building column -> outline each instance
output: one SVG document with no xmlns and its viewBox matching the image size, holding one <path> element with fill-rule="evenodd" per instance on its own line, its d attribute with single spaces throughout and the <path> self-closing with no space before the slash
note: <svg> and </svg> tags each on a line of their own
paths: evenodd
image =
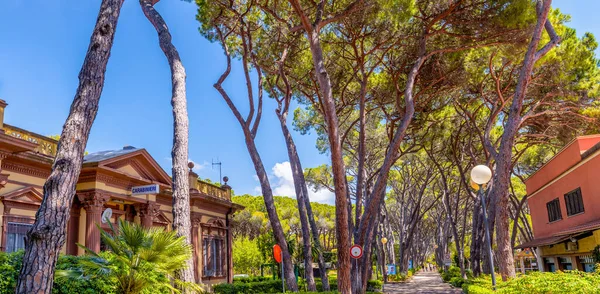
<svg viewBox="0 0 600 294">
<path fill-rule="evenodd" d="M 525 274 L 525 270 L 524 257 L 520 257 L 519 259 L 520 263 L 521 271 L 524 275 Z"/>
<path fill-rule="evenodd" d="M 545 271 L 544 266 L 544 261 L 542 255 L 542 251 L 540 247 L 536 247 L 535 252 L 536 250 L 536 257 L 538 270 L 541 272 L 543 272 Z"/>
<path fill-rule="evenodd" d="M 140 219 L 141 225 L 145 228 L 151 228 L 153 225 L 154 216 L 155 218 L 159 213 L 159 211 L 160 205 L 153 202 L 147 202 L 149 203 L 139 204 L 137 208 Z"/>
<path fill-rule="evenodd" d="M 78 242 L 79 236 L 80 209 L 81 209 L 80 205 L 74 202 L 70 211 L 70 216 L 67 227 L 68 228 L 67 235 L 67 242 L 66 253 L 70 255 L 77 255 L 78 251 L 78 247 L 76 243 Z"/>
<path fill-rule="evenodd" d="M 200 220 L 198 219 L 193 219 L 192 222 L 192 229 L 191 236 L 192 240 L 193 258 L 194 273 L 195 281 L 198 283 L 202 283 L 202 280 L 200 275 L 199 264 L 199 257 L 198 255 L 201 251 L 199 247 L 198 233 L 200 226 Z"/>
<path fill-rule="evenodd" d="M 554 257 L 551 257 L 554 259 L 555 267 L 556 271 L 561 270 L 562 272 L 563 268 L 562 264 L 561 264 L 558 256 Z"/>
<path fill-rule="evenodd" d="M 571 256 L 572 261 L 572 265 L 575 267 L 573 269 L 581 271 L 584 271 L 584 266 L 580 261 L 580 260 L 579 256 Z"/>
<path fill-rule="evenodd" d="M 226 216 L 227 236 L 227 275 L 228 283 L 233 283 L 233 265 L 232 246 L 232 237 L 230 219 L 232 217 L 232 213 L 231 208 L 230 210 Z"/>
<path fill-rule="evenodd" d="M 83 207 L 86 211 L 86 231 L 85 246 L 96 253 L 100 251 L 100 245 L 101 241 L 100 232 L 99 228 L 96 226 L 101 224 L 101 215 L 103 211 L 104 205 L 110 198 L 108 195 L 97 192 L 90 192 L 92 193 L 83 194 L 79 200 L 83 203 Z"/>
</svg>

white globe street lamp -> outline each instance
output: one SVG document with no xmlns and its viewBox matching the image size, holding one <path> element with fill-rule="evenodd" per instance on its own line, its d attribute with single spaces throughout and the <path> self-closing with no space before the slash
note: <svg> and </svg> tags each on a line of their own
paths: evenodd
<svg viewBox="0 0 600 294">
<path fill-rule="evenodd" d="M 485 184 L 489 182 L 492 176 L 492 171 L 485 165 L 476 165 L 471 171 L 471 178 L 476 184 L 481 185 Z"/>
<path fill-rule="evenodd" d="M 483 190 L 483 185 L 488 183 L 492 177 L 492 172 L 488 166 L 484 165 L 476 165 L 471 171 L 471 181 L 478 185 L 478 193 L 481 200 L 481 204 L 483 212 L 485 231 L 486 242 L 488 253 L 492 283 L 494 291 L 496 287 L 496 283 L 494 267 L 491 244 L 488 221 L 486 209 L 486 205 Z"/>
</svg>

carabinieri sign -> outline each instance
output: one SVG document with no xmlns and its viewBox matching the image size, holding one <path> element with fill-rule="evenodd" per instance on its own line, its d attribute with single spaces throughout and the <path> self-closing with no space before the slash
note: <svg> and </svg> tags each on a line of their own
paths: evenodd
<svg viewBox="0 0 600 294">
<path fill-rule="evenodd" d="M 149 185 L 132 187 L 132 195 L 151 194 L 157 194 L 160 192 L 159 185 L 157 184 L 151 184 L 153 185 Z"/>
</svg>

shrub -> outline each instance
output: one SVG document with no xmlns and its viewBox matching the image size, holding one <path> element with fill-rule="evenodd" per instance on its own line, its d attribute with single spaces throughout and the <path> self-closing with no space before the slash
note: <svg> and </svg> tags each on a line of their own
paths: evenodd
<svg viewBox="0 0 600 294">
<path fill-rule="evenodd" d="M 5 294 L 14 293 L 18 276 L 22 263 L 23 251 L 19 251 L 14 253 L 7 253 L 0 251 L 0 294 Z"/>
<path fill-rule="evenodd" d="M 444 282 L 449 282 L 452 278 L 457 277 L 463 278 L 462 277 L 460 270 L 460 268 L 455 266 L 451 266 L 447 271 L 442 272 L 442 274 L 441 275 Z"/>
<path fill-rule="evenodd" d="M 109 280 L 99 277 L 94 277 L 94 279 L 69 279 L 55 278 L 52 293 L 60 294 L 81 293 L 79 294 L 111 293 L 115 293 L 114 288 Z M 63 255 L 65 256 L 60 256 L 57 262 L 56 269 L 59 272 L 81 267 L 81 263 L 89 262 L 90 257 L 86 256 L 77 256 Z"/>
<path fill-rule="evenodd" d="M 522 293 L 541 294 L 550 293 L 554 294 L 567 293 L 600 293 L 600 275 L 595 273 L 587 273 L 576 271 L 572 271 L 562 272 L 560 271 L 555 273 L 545 272 L 533 272 L 529 274 L 518 277 L 507 282 L 498 282 L 496 293 L 505 293 L 503 294 Z M 486 276 L 466 281 L 462 287 L 464 292 L 468 294 L 476 294 L 493 293 L 489 276 Z"/>
<path fill-rule="evenodd" d="M 261 293 L 278 293 L 282 292 L 282 280 L 273 280 L 268 278 L 258 277 L 251 278 L 236 279 L 233 284 L 219 284 L 212 287 L 215 294 L 237 294 L 242 293 L 246 294 Z M 315 281 L 318 293 L 337 293 L 337 280 L 330 280 L 330 292 L 323 292 L 322 282 L 319 280 Z M 371 280 L 367 282 L 367 292 L 381 291 L 383 282 L 376 280 Z M 299 288 L 303 290 L 305 282 L 301 280 L 299 283 Z M 300 292 L 303 293 L 310 293 L 308 292 Z M 267 279 L 263 280 L 259 278 Z"/>
<path fill-rule="evenodd" d="M 278 280 L 268 279 L 270 280 L 258 281 L 251 281 L 243 282 L 238 280 L 231 284 L 220 284 L 213 286 L 213 290 L 215 294 L 223 294 L 252 293 L 275 293 L 282 292 L 282 281 Z"/>
<path fill-rule="evenodd" d="M 272 277 L 254 276 L 252 277 L 238 278 L 234 278 L 234 282 L 248 283 L 253 282 L 260 282 L 269 280 L 273 280 L 273 278 Z"/>
<path fill-rule="evenodd" d="M 73 293 L 89 294 L 102 293 L 110 294 L 115 292 L 109 281 L 101 278 L 89 279 L 67 279 L 55 278 L 53 286 L 52 293 L 62 294 Z M 0 294 L 14 293 L 19 272 L 21 268 L 24 251 L 19 251 L 11 253 L 0 252 Z M 80 266 L 80 263 L 87 261 L 90 257 L 82 256 L 69 256 L 65 255 L 59 257 L 56 266 L 56 271 L 66 270 Z"/>
<path fill-rule="evenodd" d="M 452 286 L 460 288 L 463 284 L 466 281 L 461 277 L 452 277 L 449 282 Z"/>
<path fill-rule="evenodd" d="M 394 275 L 387 275 L 388 281 L 397 282 L 402 282 L 407 280 L 410 276 L 411 275 L 409 271 L 408 274 L 399 273 Z"/>
<path fill-rule="evenodd" d="M 367 283 L 367 292 L 373 292 L 378 291 L 382 289 L 383 282 L 378 280 L 369 280 Z"/>
</svg>

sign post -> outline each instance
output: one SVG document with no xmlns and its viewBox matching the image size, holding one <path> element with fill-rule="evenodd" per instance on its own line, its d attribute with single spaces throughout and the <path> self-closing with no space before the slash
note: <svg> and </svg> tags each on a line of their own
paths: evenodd
<svg viewBox="0 0 600 294">
<path fill-rule="evenodd" d="M 444 265 L 447 267 L 451 266 L 452 262 L 451 256 L 450 253 L 445 253 L 444 258 Z"/>
<path fill-rule="evenodd" d="M 281 265 L 281 269 L 282 285 L 283 293 L 285 293 L 285 283 L 284 272 L 283 257 L 283 253 L 280 246 L 277 244 L 273 246 L 273 254 L 275 261 Z"/>
</svg>

